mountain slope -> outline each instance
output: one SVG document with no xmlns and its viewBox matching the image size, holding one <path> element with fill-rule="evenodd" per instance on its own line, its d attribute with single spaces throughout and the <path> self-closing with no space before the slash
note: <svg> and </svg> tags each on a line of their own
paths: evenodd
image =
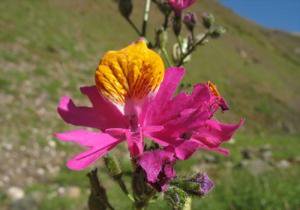
<svg viewBox="0 0 300 210">
<path fill-rule="evenodd" d="M 23 135 L 27 138 L 33 136 L 32 129 L 38 129 L 41 136 L 43 132 L 51 133 L 52 129 L 61 125 L 56 116 L 55 107 L 60 95 L 70 92 L 77 97 L 81 97 L 78 91 L 78 87 L 83 84 L 93 84 L 93 74 L 99 59 L 105 51 L 120 48 L 137 39 L 136 35 L 118 13 L 116 4 L 112 0 L 66 1 L 18 1 L 13 0 L 2 2 L 0 6 L 0 25 L 2 29 L 0 34 L 1 104 L 1 115 L 6 125 L 1 130 L 3 136 L 18 136 Z M 201 48 L 195 53 L 192 62 L 186 66 L 188 70 L 186 81 L 194 83 L 201 81 L 212 80 L 217 84 L 221 92 L 229 101 L 232 111 L 221 116 L 231 121 L 245 116 L 247 122 L 245 128 L 246 132 L 256 131 L 299 132 L 300 118 L 300 96 L 296 93 L 300 88 L 299 78 L 300 72 L 299 38 L 285 33 L 266 30 L 249 21 L 242 19 L 229 10 L 221 6 L 217 1 L 204 0 L 191 7 L 199 16 L 205 11 L 214 13 L 218 22 L 224 25 L 228 32 L 224 37 Z M 141 19 L 143 2 L 135 0 L 136 7 L 133 14 L 135 23 Z M 151 28 L 163 18 L 152 10 L 150 18 L 153 22 Z"/>
</svg>

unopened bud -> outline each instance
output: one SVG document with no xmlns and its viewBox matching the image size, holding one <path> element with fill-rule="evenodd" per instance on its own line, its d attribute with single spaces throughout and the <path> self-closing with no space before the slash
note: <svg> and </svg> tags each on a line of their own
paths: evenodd
<svg viewBox="0 0 300 210">
<path fill-rule="evenodd" d="M 211 28 L 209 34 L 210 32 L 210 37 L 213 38 L 218 38 L 224 34 L 226 33 L 226 29 L 224 27 L 220 26 L 216 26 Z"/>
<path fill-rule="evenodd" d="M 122 175 L 122 171 L 120 167 L 120 165 L 117 159 L 113 156 L 107 155 L 104 159 L 105 165 L 108 171 L 109 175 L 115 179 L 117 179 L 121 177 Z"/>
<path fill-rule="evenodd" d="M 187 179 L 183 179 L 173 180 L 171 184 L 176 186 L 182 189 L 186 192 L 190 194 L 201 196 L 203 196 L 207 194 L 213 187 L 214 185 L 211 179 L 204 173 L 199 173 L 197 174 L 191 178 Z"/>
<path fill-rule="evenodd" d="M 162 13 L 166 14 L 164 15 L 168 15 L 170 14 L 172 10 L 168 2 L 164 0 L 158 0 L 156 1 L 158 6 L 158 7 Z"/>
<path fill-rule="evenodd" d="M 156 191 L 155 189 L 146 182 L 146 176 L 143 170 L 139 167 L 133 172 L 132 177 L 132 188 L 135 199 L 135 200 L 140 201 L 146 200 L 150 198 Z"/>
<path fill-rule="evenodd" d="M 90 191 L 91 191 L 89 196 L 88 203 L 89 210 L 104 210 L 108 208 L 106 207 L 110 207 L 106 193 L 106 191 L 104 187 L 101 184 L 98 178 L 97 173 L 97 169 L 95 169 L 88 173 L 87 176 L 89 177 L 90 185 Z"/>
<path fill-rule="evenodd" d="M 215 23 L 215 19 L 213 15 L 212 14 L 204 13 L 202 17 L 202 20 L 204 27 L 209 28 Z"/>
<path fill-rule="evenodd" d="M 173 208 L 174 209 L 179 209 L 181 210 L 185 208 L 188 203 L 189 201 L 190 203 L 189 197 L 185 191 L 175 186 L 169 186 L 168 190 L 165 193 L 167 199 Z"/>
<path fill-rule="evenodd" d="M 132 12 L 133 7 L 132 0 L 119 0 L 119 10 L 122 15 L 126 18 L 129 18 Z"/>
<path fill-rule="evenodd" d="M 179 36 L 181 31 L 182 22 L 182 18 L 181 13 L 179 14 L 175 14 L 174 18 L 173 19 L 173 23 L 172 27 L 174 32 L 176 36 Z"/>
<path fill-rule="evenodd" d="M 190 13 L 190 12 L 186 14 L 185 13 L 183 20 L 184 23 L 188 29 L 188 30 L 193 31 L 195 26 L 196 26 L 197 22 L 197 17 L 195 13 Z"/>
</svg>

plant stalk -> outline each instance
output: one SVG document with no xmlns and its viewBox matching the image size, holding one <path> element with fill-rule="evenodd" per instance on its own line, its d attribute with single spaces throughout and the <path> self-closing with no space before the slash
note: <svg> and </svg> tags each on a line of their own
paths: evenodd
<svg viewBox="0 0 300 210">
<path fill-rule="evenodd" d="M 139 36 L 143 35 L 142 34 L 137 27 L 130 18 L 126 18 L 127 21 L 134 30 L 138 35 Z"/>
<path fill-rule="evenodd" d="M 149 17 L 150 8 L 151 4 L 151 0 L 146 0 L 144 14 L 143 22 L 142 27 L 142 31 L 141 35 L 142 37 L 146 37 L 147 27 L 147 25 Z"/>
</svg>

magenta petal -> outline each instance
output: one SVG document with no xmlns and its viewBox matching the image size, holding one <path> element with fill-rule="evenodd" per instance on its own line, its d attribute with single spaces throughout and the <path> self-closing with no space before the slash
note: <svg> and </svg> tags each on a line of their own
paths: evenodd
<svg viewBox="0 0 300 210">
<path fill-rule="evenodd" d="M 142 154 L 144 149 L 144 143 L 143 138 L 141 132 L 133 132 L 130 131 L 126 132 L 126 137 L 128 145 L 129 150 L 131 155 L 131 157 L 136 157 Z"/>
<path fill-rule="evenodd" d="M 98 159 L 105 154 L 119 143 L 122 141 L 114 138 L 109 135 L 105 133 L 88 131 L 86 130 L 73 130 L 75 131 L 70 131 L 62 133 L 55 134 L 56 138 L 60 139 L 61 141 L 74 142 L 84 147 L 88 148 L 88 150 L 74 157 L 68 161 L 67 165 L 70 169 L 77 170 L 81 170 L 87 167 Z"/>
<path fill-rule="evenodd" d="M 188 159 L 199 147 L 199 143 L 195 140 L 184 140 L 180 145 L 175 148 L 176 157 L 179 159 L 184 160 Z"/>
<path fill-rule="evenodd" d="M 120 139 L 126 139 L 126 134 L 128 131 L 128 129 L 118 128 L 108 128 L 110 129 L 106 129 L 105 132 L 106 133 L 110 135 L 115 138 Z"/>
<path fill-rule="evenodd" d="M 222 142 L 230 140 L 232 136 L 235 132 L 244 122 L 244 120 L 242 120 L 237 124 L 225 124 L 212 119 L 207 121 L 203 127 L 198 128 L 196 133 L 193 137 L 199 140 L 203 143 L 207 145 L 209 147 L 218 147 Z"/>
<path fill-rule="evenodd" d="M 58 112 L 65 122 L 75 125 L 79 126 L 83 126 L 96 128 L 101 129 L 101 127 L 99 121 L 96 117 L 96 110 L 93 109 L 88 107 L 79 107 L 75 106 L 73 102 L 70 98 L 65 96 L 66 97 L 62 97 L 59 103 L 57 110 Z"/>
<path fill-rule="evenodd" d="M 158 176 L 162 170 L 166 162 L 170 162 L 173 161 L 173 154 L 169 152 L 158 150 L 157 150 L 150 152 L 146 152 L 140 157 L 139 161 L 139 165 L 143 168 L 146 173 L 147 177 L 147 180 L 152 183 L 154 183 L 158 180 Z M 166 172 L 170 175 L 174 174 L 174 172 L 170 172 L 170 168 L 166 169 Z"/>
<path fill-rule="evenodd" d="M 174 68 L 169 68 L 165 73 L 164 79 L 159 89 L 155 98 L 156 104 L 157 106 L 161 106 L 162 105 L 172 97 L 181 81 L 185 73 L 185 72 L 184 68 L 180 67 L 177 68 L 173 67 Z"/>
<path fill-rule="evenodd" d="M 225 148 L 217 147 L 210 147 L 206 145 L 201 142 L 198 141 L 199 145 L 198 143 L 198 149 L 201 149 L 209 151 L 213 151 L 221 154 L 226 156 L 229 155 L 229 150 Z M 190 140 L 197 141 L 196 139 L 192 139 Z"/>
<path fill-rule="evenodd" d="M 165 164 L 164 170 L 164 174 L 165 174 L 167 179 L 170 179 L 176 176 L 176 171 L 174 169 L 172 164 L 167 164 L 166 166 Z"/>
<path fill-rule="evenodd" d="M 231 139 L 232 136 L 238 128 L 239 128 L 244 124 L 244 120 L 242 118 L 238 124 L 227 124 L 219 122 L 215 120 L 209 120 L 208 122 L 208 126 L 212 129 L 216 130 L 216 134 L 218 135 L 220 139 L 226 140 L 226 141 Z"/>
<path fill-rule="evenodd" d="M 179 13 L 183 10 L 187 8 L 193 4 L 193 2 L 194 4 L 196 0 L 168 0 L 169 5 L 173 8 L 173 11 L 174 9 L 176 13 Z"/>
<path fill-rule="evenodd" d="M 98 92 L 95 86 L 90 87 L 82 87 L 81 90 L 83 94 L 87 95 L 92 103 L 93 107 L 80 107 L 75 105 L 72 100 L 68 97 L 62 97 L 57 108 L 57 110 L 60 115 L 66 122 L 74 125 L 81 126 L 96 128 L 102 130 L 113 127 L 119 127 L 123 128 L 128 126 L 127 122 L 125 118 L 115 105 L 108 101 L 103 98 Z"/>
<path fill-rule="evenodd" d="M 148 104 L 147 103 L 146 109 L 144 106 L 143 114 L 143 118 L 145 118 L 145 122 L 142 123 L 146 124 L 150 124 L 151 125 L 166 118 L 166 116 L 162 115 L 162 109 L 164 109 L 167 103 L 170 101 L 185 73 L 185 72 L 184 68 L 177 68 L 173 67 L 175 68 L 169 68 L 165 73 L 164 79 L 160 86 L 160 87 L 156 95 L 152 101 Z"/>
<path fill-rule="evenodd" d="M 118 144 L 120 142 L 117 142 L 105 148 L 97 148 L 99 147 L 89 150 L 88 150 L 73 157 L 67 162 L 67 167 L 72 170 L 82 170 L 86 168 L 92 164 L 104 155 L 106 154 Z"/>
</svg>

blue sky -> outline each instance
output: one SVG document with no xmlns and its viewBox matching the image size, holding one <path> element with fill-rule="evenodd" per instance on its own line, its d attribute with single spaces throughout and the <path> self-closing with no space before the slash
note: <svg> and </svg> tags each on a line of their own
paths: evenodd
<svg viewBox="0 0 300 210">
<path fill-rule="evenodd" d="M 219 0 L 222 4 L 232 9 L 238 14 L 256 22 L 259 24 L 269 28 L 275 29 L 279 29 L 291 32 L 300 32 L 300 0 Z"/>
</svg>

